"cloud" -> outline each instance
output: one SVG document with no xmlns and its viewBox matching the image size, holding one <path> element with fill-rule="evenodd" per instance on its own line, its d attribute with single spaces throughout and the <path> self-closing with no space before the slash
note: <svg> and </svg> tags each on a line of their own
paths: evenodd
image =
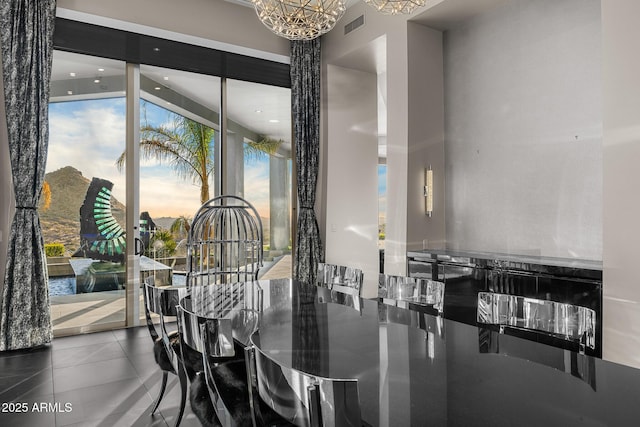
<svg viewBox="0 0 640 427">
<path fill-rule="evenodd" d="M 71 166 L 81 171 L 86 178 L 99 177 L 114 182 L 113 195 L 123 204 L 126 200 L 126 173 L 118 171 L 115 162 L 125 148 L 126 134 L 125 99 L 117 98 L 59 103 L 51 103 L 49 109 L 49 120 L 50 130 L 47 166 L 47 173 L 67 166 Z M 153 159 L 140 159 L 140 211 L 149 211 L 152 217 L 170 216 L 175 217 L 181 215 L 192 216 L 200 206 L 200 187 L 189 180 L 180 180 L 166 162 L 160 163 Z M 270 212 L 269 197 L 269 161 L 265 159 L 249 159 L 245 164 L 244 195 L 256 208 L 261 216 L 268 217 Z M 168 117 L 159 109 L 147 106 L 148 119 L 166 122 Z M 213 184 L 210 192 L 213 197 Z"/>
<path fill-rule="evenodd" d="M 126 136 L 124 108 L 124 100 L 120 99 L 105 100 L 81 101 L 65 103 L 51 103 L 49 109 L 49 143 L 47 165 L 47 171 L 54 171 L 66 166 L 72 166 L 81 171 L 86 178 L 97 177 L 108 179 L 114 183 L 114 192 L 116 197 L 121 200 L 125 198 L 124 179 L 124 173 L 120 173 L 115 166 L 115 161 L 124 149 Z"/>
</svg>

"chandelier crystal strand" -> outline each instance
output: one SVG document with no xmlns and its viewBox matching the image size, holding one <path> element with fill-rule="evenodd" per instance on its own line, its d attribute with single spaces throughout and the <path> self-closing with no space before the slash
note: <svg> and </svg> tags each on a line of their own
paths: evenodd
<svg viewBox="0 0 640 427">
<path fill-rule="evenodd" d="M 367 4 L 376 9 L 380 13 L 392 15 L 403 14 L 411 14 L 418 8 L 423 6 L 426 4 L 426 0 L 364 0 Z"/>
<path fill-rule="evenodd" d="M 278 35 L 291 40 L 311 40 L 331 30 L 347 9 L 343 0 L 252 0 L 257 14 L 260 20 L 265 26 Z"/>
</svg>

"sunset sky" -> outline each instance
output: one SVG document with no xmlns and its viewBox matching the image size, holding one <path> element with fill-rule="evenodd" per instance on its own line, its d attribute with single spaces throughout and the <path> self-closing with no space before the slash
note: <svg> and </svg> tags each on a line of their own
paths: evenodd
<svg viewBox="0 0 640 427">
<path fill-rule="evenodd" d="M 115 161 L 125 148 L 125 98 L 111 98 L 49 104 L 50 139 L 47 166 L 47 172 L 51 172 L 69 165 L 79 170 L 89 180 L 93 177 L 107 179 L 114 183 L 113 194 L 120 202 L 125 203 L 125 174 L 117 169 Z M 149 211 L 152 217 L 176 217 L 181 215 L 192 216 L 200 206 L 200 187 L 191 181 L 180 179 L 170 167 L 155 160 L 142 160 L 140 171 L 141 188 L 140 193 L 140 211 Z M 245 159 L 245 196 L 258 210 L 262 216 L 269 217 L 269 163 L 267 158 L 259 160 L 253 159 Z M 157 125 L 169 121 L 168 111 L 149 103 L 145 103 L 146 117 L 150 124 Z"/>
</svg>

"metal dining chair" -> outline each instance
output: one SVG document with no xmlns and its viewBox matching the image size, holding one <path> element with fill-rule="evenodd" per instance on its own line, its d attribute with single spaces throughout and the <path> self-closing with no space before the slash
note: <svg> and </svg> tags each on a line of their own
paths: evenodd
<svg viewBox="0 0 640 427">
<path fill-rule="evenodd" d="M 596 314 L 594 310 L 584 307 L 572 304 L 513 295 L 485 292 L 479 292 L 478 297 L 477 320 L 478 324 L 497 325 L 500 333 L 504 333 L 505 328 L 511 328 L 536 331 L 567 341 L 577 343 L 579 352 L 584 354 L 586 348 L 595 349 Z"/>
<path fill-rule="evenodd" d="M 222 195 L 214 198 L 202 205 L 195 215 L 190 228 L 187 241 L 187 287 L 226 283 L 243 282 L 256 280 L 263 263 L 263 233 L 261 218 L 253 205 L 241 197 L 229 195 Z"/>
<path fill-rule="evenodd" d="M 251 419 L 246 417 L 249 406 L 243 346 L 237 343 L 236 339 L 242 342 L 247 341 L 258 325 L 258 315 L 262 307 L 262 290 L 257 282 L 194 287 L 188 296 L 181 299 L 178 309 L 178 321 L 181 340 L 180 343 L 189 377 L 193 377 L 199 384 L 198 390 L 190 394 L 191 402 L 197 401 L 202 409 L 196 415 L 204 425 L 212 419 L 226 426 L 242 425 Z"/>
<path fill-rule="evenodd" d="M 341 293 L 356 294 L 361 297 L 363 281 L 363 271 L 357 268 L 339 265 L 324 263 L 318 263 L 317 285 L 331 289 Z"/>
<path fill-rule="evenodd" d="M 386 304 L 405 308 L 409 308 L 410 303 L 422 306 L 428 306 L 432 307 L 437 311 L 439 315 L 443 315 L 444 305 L 445 284 L 442 282 L 421 278 L 416 278 L 396 275 L 380 274 L 378 284 L 378 297 L 380 301 Z"/>
<path fill-rule="evenodd" d="M 179 336 L 177 330 L 169 332 L 167 325 L 168 319 L 177 317 L 176 306 L 180 299 L 186 292 L 186 288 L 170 286 L 158 287 L 154 286 L 154 278 L 150 277 L 145 280 L 143 296 L 146 322 L 153 342 L 155 359 L 162 372 L 162 381 L 159 393 L 152 407 L 151 414 L 155 413 L 164 395 L 169 373 L 177 375 L 180 381 L 181 393 L 181 399 L 179 413 L 176 419 L 175 427 L 180 424 L 185 409 L 187 388 L 187 379 L 182 364 L 179 346 Z M 151 314 L 159 316 L 159 324 L 155 324 Z"/>
<path fill-rule="evenodd" d="M 251 346 L 246 348 L 246 359 L 249 378 L 249 393 L 253 408 L 252 413 L 256 414 L 256 405 L 264 403 L 287 422 L 301 427 L 340 426 L 362 426 L 359 399 L 357 379 L 330 379 L 311 375 L 286 366 L 260 349 L 259 340 L 254 333 L 251 339 Z"/>
</svg>

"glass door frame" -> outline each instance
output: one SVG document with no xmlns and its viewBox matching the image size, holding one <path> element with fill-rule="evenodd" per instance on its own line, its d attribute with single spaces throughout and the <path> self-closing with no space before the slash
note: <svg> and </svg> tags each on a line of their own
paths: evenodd
<svg viewBox="0 0 640 427">
<path fill-rule="evenodd" d="M 140 238 L 139 220 L 140 166 L 140 65 L 127 62 L 126 67 L 126 160 L 125 170 L 126 176 L 126 259 L 125 268 L 126 274 L 125 297 L 125 327 L 140 325 L 140 291 L 142 284 L 140 280 L 140 254 L 137 249 Z"/>
</svg>

